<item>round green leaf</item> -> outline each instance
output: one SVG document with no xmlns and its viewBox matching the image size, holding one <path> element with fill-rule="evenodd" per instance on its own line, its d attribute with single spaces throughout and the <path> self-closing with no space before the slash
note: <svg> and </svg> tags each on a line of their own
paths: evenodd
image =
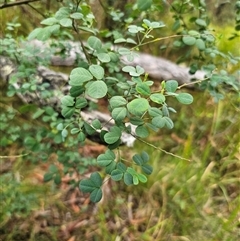
<svg viewBox="0 0 240 241">
<path fill-rule="evenodd" d="M 206 21 L 202 19 L 196 19 L 196 21 L 195 21 L 197 25 L 201 26 L 206 27 L 207 25 Z"/>
<path fill-rule="evenodd" d="M 155 107 L 150 107 L 148 110 L 149 115 L 153 117 L 162 116 L 162 111 L 159 109 Z"/>
<path fill-rule="evenodd" d="M 107 86 L 104 81 L 103 81 L 97 80 L 99 81 L 95 81 L 91 83 L 91 84 L 87 86 L 87 94 L 91 97 L 96 99 L 104 97 L 107 93 L 108 89 Z"/>
<path fill-rule="evenodd" d="M 105 172 L 110 175 L 111 175 L 111 172 L 116 169 L 116 165 L 117 165 L 115 161 L 112 161 L 110 164 L 105 167 Z"/>
<path fill-rule="evenodd" d="M 133 175 L 133 183 L 134 185 L 138 185 L 139 184 L 139 180 L 137 175 Z"/>
<path fill-rule="evenodd" d="M 148 83 L 139 83 L 136 85 L 136 89 L 138 93 L 145 96 L 149 96 L 151 93 L 150 87 L 146 84 Z"/>
<path fill-rule="evenodd" d="M 120 107 L 113 109 L 113 110 L 111 114 L 114 120 L 117 121 L 122 121 L 127 115 L 127 109 L 124 107 Z"/>
<path fill-rule="evenodd" d="M 101 40 L 94 36 L 90 36 L 87 41 L 88 45 L 92 48 L 96 50 L 100 49 L 102 46 Z"/>
<path fill-rule="evenodd" d="M 165 120 L 165 124 L 167 128 L 171 129 L 175 126 L 174 125 L 172 121 L 169 117 L 165 116 L 162 118 Z"/>
<path fill-rule="evenodd" d="M 115 156 L 115 155 L 111 150 L 107 150 L 105 154 L 100 154 L 97 159 L 97 162 L 99 165 L 105 167 L 103 166 L 108 166 L 113 160 L 114 162 Z"/>
<path fill-rule="evenodd" d="M 76 19 L 82 19 L 83 18 L 83 14 L 82 13 L 74 12 L 76 13 L 72 13 L 70 16 L 71 18 Z"/>
<path fill-rule="evenodd" d="M 149 160 L 149 156 L 147 152 L 143 151 L 141 154 L 141 157 L 144 163 L 148 162 Z"/>
<path fill-rule="evenodd" d="M 91 192 L 90 196 L 90 200 L 95 203 L 100 201 L 102 198 L 102 190 L 100 188 L 96 188 L 95 190 Z"/>
<path fill-rule="evenodd" d="M 80 129 L 78 128 L 72 128 L 71 130 L 71 134 L 74 134 L 72 135 L 79 133 L 80 131 Z"/>
<path fill-rule="evenodd" d="M 77 98 L 75 105 L 76 108 L 81 109 L 87 106 L 88 104 L 87 100 L 85 98 L 81 97 L 79 98 Z"/>
<path fill-rule="evenodd" d="M 159 116 L 155 117 L 152 119 L 152 124 L 157 127 L 159 128 L 163 128 L 165 125 L 165 119 L 163 117 Z"/>
<path fill-rule="evenodd" d="M 143 162 L 142 158 L 139 154 L 135 154 L 132 158 L 135 163 L 140 166 L 144 163 Z"/>
<path fill-rule="evenodd" d="M 58 20 L 56 18 L 52 17 L 45 19 L 42 21 L 41 20 L 41 24 L 46 25 L 52 25 L 58 23 Z"/>
<path fill-rule="evenodd" d="M 167 82 L 166 80 L 165 87 L 166 91 L 169 92 L 175 92 L 177 90 L 178 86 L 178 82 L 175 80 L 168 80 Z"/>
<path fill-rule="evenodd" d="M 95 185 L 95 187 L 100 187 L 102 184 L 102 178 L 98 172 L 95 172 L 91 174 L 90 179 Z"/>
<path fill-rule="evenodd" d="M 164 95 L 160 93 L 155 93 L 150 95 L 150 99 L 154 102 L 160 104 L 164 103 L 166 99 Z"/>
<path fill-rule="evenodd" d="M 123 172 L 121 170 L 117 169 L 115 171 L 114 169 L 111 173 L 111 176 L 112 180 L 116 181 L 120 181 L 123 177 Z"/>
<path fill-rule="evenodd" d="M 97 65 L 91 65 L 89 68 L 89 70 L 91 73 L 95 78 L 101 80 L 99 79 L 103 79 L 104 75 L 104 70 L 101 66 Z"/>
<path fill-rule="evenodd" d="M 74 106 L 74 102 L 75 104 L 74 99 L 74 98 L 70 96 L 65 96 L 61 98 L 61 104 L 65 106 Z"/>
<path fill-rule="evenodd" d="M 143 166 L 142 164 L 142 169 L 145 174 L 150 175 L 152 173 L 153 169 L 149 164 L 144 164 Z"/>
<path fill-rule="evenodd" d="M 101 123 L 98 119 L 94 119 L 91 124 L 92 124 L 92 126 L 96 129 L 101 129 L 102 127 Z"/>
<path fill-rule="evenodd" d="M 73 116 L 71 115 L 73 115 L 75 111 L 75 107 L 70 107 L 64 106 L 62 109 L 61 113 L 65 118 L 69 118 Z"/>
<path fill-rule="evenodd" d="M 144 11 L 150 8 L 152 4 L 152 0 L 138 0 L 137 2 L 138 8 L 139 10 Z"/>
<path fill-rule="evenodd" d="M 205 50 L 206 46 L 205 47 L 205 42 L 201 39 L 197 39 L 195 44 L 199 50 Z"/>
<path fill-rule="evenodd" d="M 114 108 L 126 105 L 127 103 L 126 99 L 121 96 L 115 96 L 111 98 L 109 102 L 110 102 L 110 106 L 113 108 Z"/>
<path fill-rule="evenodd" d="M 112 144 L 118 141 L 120 137 L 120 135 L 117 135 L 119 134 L 112 132 L 110 132 L 104 135 L 104 139 L 107 144 Z"/>
<path fill-rule="evenodd" d="M 193 102 L 193 98 L 192 95 L 191 95 L 188 93 L 181 93 L 176 96 L 176 97 L 179 102 L 183 104 L 191 104 Z"/>
<path fill-rule="evenodd" d="M 132 185 L 133 183 L 133 177 L 130 173 L 126 172 L 124 174 L 124 183 L 127 185 Z"/>
<path fill-rule="evenodd" d="M 195 44 L 196 42 L 196 38 L 191 36 L 184 36 L 182 39 L 182 42 L 183 40 L 184 44 L 189 45 L 190 45 L 190 46 Z"/>
<path fill-rule="evenodd" d="M 145 138 L 149 136 L 149 132 L 148 129 L 143 125 L 141 125 L 137 127 L 135 131 L 137 136 L 141 138 Z"/>
<path fill-rule="evenodd" d="M 73 97 L 77 97 L 83 93 L 84 93 L 85 89 L 81 86 L 72 86 L 70 90 L 70 95 Z"/>
<path fill-rule="evenodd" d="M 77 137 L 79 142 L 84 142 L 86 138 L 85 134 L 82 132 L 81 131 L 78 135 L 78 137 Z"/>
<path fill-rule="evenodd" d="M 72 20 L 69 18 L 64 18 L 59 21 L 59 22 L 61 26 L 66 27 L 72 27 Z"/>
<path fill-rule="evenodd" d="M 69 84 L 73 86 L 79 86 L 83 85 L 83 83 L 92 79 L 93 79 L 93 77 L 89 71 L 83 68 L 79 67 L 74 69 L 71 71 L 70 77 L 70 81 Z"/>
<path fill-rule="evenodd" d="M 143 174 L 139 173 L 138 175 L 137 173 L 138 180 L 143 183 L 146 183 L 147 181 L 147 177 Z"/>
<path fill-rule="evenodd" d="M 99 60 L 100 61 L 103 63 L 107 63 L 111 61 L 111 60 L 110 56 L 106 53 L 99 53 L 98 52 L 97 57 Z"/>
<path fill-rule="evenodd" d="M 139 116 L 143 115 L 145 111 L 149 108 L 149 104 L 147 100 L 143 98 L 137 98 L 139 99 L 135 99 L 128 103 L 127 106 L 129 112 L 134 115 Z"/>
<path fill-rule="evenodd" d="M 95 190 L 96 188 L 96 187 L 92 180 L 88 179 L 84 179 L 80 181 L 79 186 L 80 190 L 84 193 L 91 192 Z"/>
</svg>

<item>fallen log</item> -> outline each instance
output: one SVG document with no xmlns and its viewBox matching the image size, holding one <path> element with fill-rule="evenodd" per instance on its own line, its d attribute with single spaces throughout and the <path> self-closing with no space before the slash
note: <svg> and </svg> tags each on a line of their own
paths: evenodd
<svg viewBox="0 0 240 241">
<path fill-rule="evenodd" d="M 160 57 L 156 57 L 149 54 L 142 53 L 138 52 L 133 52 L 134 56 L 134 60 L 130 61 L 125 56 L 120 58 L 122 64 L 127 65 L 135 66 L 139 65 L 144 69 L 147 74 L 156 81 L 171 80 L 173 79 L 178 81 L 180 85 L 187 83 L 189 83 L 194 80 L 200 80 L 205 78 L 205 72 L 199 70 L 194 73 L 190 75 L 189 68 L 180 66 L 170 61 Z M 61 42 L 62 48 L 64 48 L 67 50 L 64 57 L 59 56 L 59 47 L 56 47 L 55 54 L 51 54 L 51 64 L 54 66 L 74 66 L 79 58 L 86 60 L 86 58 L 81 47 L 79 43 L 70 41 Z M 45 51 L 50 48 L 51 43 L 44 43 L 38 40 L 34 40 L 27 43 L 28 47 L 31 46 L 40 50 Z M 114 50 L 118 49 L 114 46 Z"/>
</svg>

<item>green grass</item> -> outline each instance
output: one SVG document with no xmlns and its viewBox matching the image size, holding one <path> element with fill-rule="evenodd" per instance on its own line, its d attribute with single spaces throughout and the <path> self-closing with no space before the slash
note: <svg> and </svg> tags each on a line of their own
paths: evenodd
<svg viewBox="0 0 240 241">
<path fill-rule="evenodd" d="M 238 101 L 235 95 L 229 93 L 225 99 L 218 103 L 214 103 L 206 93 L 193 93 L 195 100 L 192 105 L 183 107 L 173 105 L 179 111 L 175 116 L 175 126 L 173 130 L 162 130 L 157 134 L 150 136 L 149 141 L 155 145 L 174 154 L 189 159 L 189 161 L 180 159 L 164 153 L 137 141 L 133 150 L 124 147 L 122 153 L 128 158 L 136 152 L 144 150 L 149 153 L 154 170 L 153 174 L 149 176 L 147 183 L 136 187 L 127 187 L 121 183 L 116 183 L 109 180 L 104 184 L 104 198 L 97 206 L 83 201 L 88 199 L 77 191 L 62 186 L 57 187 L 51 183 L 44 184 L 34 181 L 30 171 L 43 173 L 46 168 L 29 162 L 27 167 L 25 157 L 18 158 L 18 161 L 13 161 L 13 168 L 7 173 L 12 177 L 7 181 L 2 180 L 1 187 L 10 205 L 5 205 L 0 226 L 0 240 L 71 240 L 109 240 L 126 241 L 130 240 L 155 241 L 236 241 L 239 237 L 240 198 L 239 127 L 239 110 Z M 69 204 L 73 194 L 82 202 L 76 204 L 79 208 L 78 212 Z M 20 204 L 26 204 L 22 210 L 16 209 Z M 9 146 L 9 151 L 13 148 L 12 152 L 16 151 L 16 147 Z"/>
</svg>

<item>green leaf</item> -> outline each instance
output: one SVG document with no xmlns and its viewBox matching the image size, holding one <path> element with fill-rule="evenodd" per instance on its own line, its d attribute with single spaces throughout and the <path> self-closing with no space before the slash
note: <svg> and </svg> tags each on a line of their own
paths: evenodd
<svg viewBox="0 0 240 241">
<path fill-rule="evenodd" d="M 112 144 L 119 140 L 121 136 L 121 132 L 120 128 L 116 127 L 114 127 L 110 129 L 110 133 L 109 131 L 108 133 L 104 135 L 104 139 L 107 144 Z"/>
<path fill-rule="evenodd" d="M 65 96 L 61 98 L 61 104 L 65 106 L 72 107 L 70 106 L 74 106 L 75 102 L 73 97 L 69 96 Z"/>
<path fill-rule="evenodd" d="M 206 46 L 205 47 L 205 42 L 201 39 L 197 39 L 195 44 L 199 50 L 205 50 Z"/>
<path fill-rule="evenodd" d="M 150 95 L 150 99 L 154 102 L 160 104 L 164 103 L 166 99 L 164 95 L 160 93 L 155 93 Z"/>
<path fill-rule="evenodd" d="M 195 44 L 196 42 L 196 38 L 191 36 L 184 36 L 182 39 L 182 42 L 183 40 L 184 44 L 189 45 L 190 45 L 190 46 Z"/>
<path fill-rule="evenodd" d="M 126 172 L 124 174 L 124 183 L 127 185 L 132 185 L 133 183 L 133 177 L 130 173 Z"/>
<path fill-rule="evenodd" d="M 52 180 L 53 176 L 53 173 L 45 173 L 44 176 L 43 180 L 44 182 L 48 182 L 48 181 Z"/>
<path fill-rule="evenodd" d="M 85 98 L 81 97 L 77 98 L 75 105 L 75 108 L 80 109 L 85 108 L 88 104 L 87 100 Z"/>
<path fill-rule="evenodd" d="M 145 96 L 149 96 L 151 93 L 151 92 L 150 88 L 147 83 L 139 83 L 136 85 L 136 89 L 138 93 Z"/>
<path fill-rule="evenodd" d="M 141 125 L 137 127 L 135 131 L 137 136 L 141 138 L 147 138 L 149 136 L 149 132 L 147 128 L 143 125 Z"/>
<path fill-rule="evenodd" d="M 74 12 L 76 13 L 72 13 L 70 16 L 71 18 L 76 19 L 82 19 L 83 18 L 83 14 L 82 13 Z"/>
<path fill-rule="evenodd" d="M 89 68 L 89 70 L 91 73 L 95 78 L 100 80 L 103 79 L 104 75 L 104 70 L 101 66 L 97 65 L 91 65 Z"/>
<path fill-rule="evenodd" d="M 138 98 L 133 100 L 127 104 L 128 111 L 132 114 L 138 116 L 140 116 L 144 114 L 144 112 L 146 112 L 149 107 L 149 104 L 147 100 L 143 98 Z"/>
<path fill-rule="evenodd" d="M 101 129 L 102 127 L 101 123 L 98 119 L 94 119 L 91 124 L 92 124 L 92 126 L 96 129 Z"/>
<path fill-rule="evenodd" d="M 204 27 L 208 26 L 207 25 L 206 21 L 202 19 L 196 19 L 196 21 L 195 21 L 197 25 Z"/>
<path fill-rule="evenodd" d="M 159 128 L 163 128 L 165 125 L 165 119 L 161 116 L 156 116 L 158 117 L 154 117 L 152 120 L 152 124 L 157 127 Z"/>
<path fill-rule="evenodd" d="M 84 93 L 85 89 L 84 87 L 80 86 L 72 86 L 70 90 L 70 95 L 73 97 L 77 97 L 83 93 Z"/>
<path fill-rule="evenodd" d="M 95 56 L 97 56 L 98 60 L 102 62 L 103 63 L 107 63 L 111 61 L 111 59 L 109 55 L 110 54 L 104 53 L 99 53 Z"/>
<path fill-rule="evenodd" d="M 84 179 L 80 181 L 79 186 L 80 190 L 84 193 L 91 192 L 95 190 L 96 188 L 96 187 L 93 181 L 89 179 Z"/>
<path fill-rule="evenodd" d="M 139 181 L 143 183 L 146 183 L 147 182 L 147 178 L 144 174 L 138 173 L 137 176 Z"/>
<path fill-rule="evenodd" d="M 143 162 L 142 158 L 139 154 L 135 154 L 132 158 L 135 163 L 140 166 L 144 163 Z"/>
<path fill-rule="evenodd" d="M 105 167 L 105 172 L 110 175 L 111 175 L 111 172 L 116 169 L 116 165 L 117 165 L 115 161 L 112 161 L 110 164 Z"/>
<path fill-rule="evenodd" d="M 41 24 L 46 25 L 52 25 L 58 23 L 58 20 L 56 18 L 52 17 L 45 19 L 42 21 L 41 20 Z"/>
<path fill-rule="evenodd" d="M 141 157 L 144 163 L 148 162 L 149 160 L 149 156 L 147 152 L 143 151 L 141 154 Z"/>
<path fill-rule="evenodd" d="M 72 20 L 69 18 L 64 18 L 59 21 L 59 22 L 61 26 L 66 27 L 72 27 Z"/>
<path fill-rule="evenodd" d="M 79 133 L 80 131 L 80 129 L 78 128 L 72 128 L 70 132 L 72 133 L 70 134 L 74 134 L 72 135 Z"/>
<path fill-rule="evenodd" d="M 165 124 L 168 129 L 172 129 L 174 126 L 173 122 L 172 121 L 169 117 L 165 116 L 162 118 L 165 120 Z"/>
<path fill-rule="evenodd" d="M 144 122 L 141 117 L 134 117 L 136 116 L 130 118 L 130 123 L 137 126 L 139 125 L 143 125 L 144 123 Z"/>
<path fill-rule="evenodd" d="M 32 116 L 33 119 L 36 119 L 42 115 L 45 111 L 45 110 L 38 108 L 37 110 Z"/>
<path fill-rule="evenodd" d="M 148 164 L 144 164 L 143 166 L 142 164 L 142 170 L 145 174 L 149 175 L 153 172 L 153 168 Z"/>
<path fill-rule="evenodd" d="M 113 110 L 111 114 L 114 120 L 117 121 L 122 121 L 127 115 L 127 109 L 124 107 L 118 107 L 114 109 Z"/>
<path fill-rule="evenodd" d="M 82 132 L 81 131 L 78 135 L 78 137 L 77 137 L 79 142 L 84 142 L 86 138 L 86 135 Z"/>
<path fill-rule="evenodd" d="M 163 116 L 162 115 L 162 111 L 159 109 L 155 107 L 150 107 L 148 110 L 149 115 L 153 117 Z"/>
<path fill-rule="evenodd" d="M 92 79 L 93 79 L 93 77 L 89 71 L 83 68 L 79 67 L 74 69 L 71 71 L 70 77 L 70 81 L 69 84 L 73 86 L 79 86 L 83 85 L 83 83 Z"/>
<path fill-rule="evenodd" d="M 94 36 L 90 36 L 87 41 L 88 45 L 95 50 L 99 50 L 102 46 L 101 40 Z"/>
<path fill-rule="evenodd" d="M 150 8 L 152 4 L 152 0 L 137 0 L 138 9 L 142 11 L 144 11 Z"/>
<path fill-rule="evenodd" d="M 120 162 L 118 162 L 117 165 L 117 169 L 121 170 L 119 171 L 125 172 L 127 169 L 126 165 L 124 163 Z"/>
<path fill-rule="evenodd" d="M 42 33 L 43 29 L 44 28 L 36 28 L 29 34 L 27 39 L 30 40 L 36 39 L 38 35 Z"/>
<path fill-rule="evenodd" d="M 58 185 L 61 183 L 61 175 L 58 173 L 57 173 L 54 178 L 54 182 L 57 186 Z"/>
<path fill-rule="evenodd" d="M 113 151 L 109 150 L 107 150 L 104 154 L 100 154 L 97 159 L 97 163 L 101 166 L 105 167 L 109 165 L 111 162 L 115 160 L 115 155 Z"/>
<path fill-rule="evenodd" d="M 175 80 L 168 80 L 167 82 L 166 80 L 165 87 L 166 91 L 169 92 L 175 92 L 177 90 L 178 86 L 178 82 Z"/>
<path fill-rule="evenodd" d="M 111 98 L 109 102 L 111 107 L 114 108 L 123 106 L 127 104 L 127 102 L 125 98 L 121 96 L 115 96 Z"/>
<path fill-rule="evenodd" d="M 134 185 L 138 185 L 139 184 L 139 180 L 137 175 L 133 175 L 133 183 Z"/>
<path fill-rule="evenodd" d="M 91 192 L 90 196 L 90 200 L 95 203 L 100 201 L 102 198 L 102 194 L 103 196 L 101 188 L 96 188 L 95 190 Z"/>
<path fill-rule="evenodd" d="M 90 179 L 95 185 L 95 187 L 100 187 L 102 184 L 102 178 L 98 172 L 95 172 L 91 174 Z"/>
<path fill-rule="evenodd" d="M 62 137 L 65 138 L 68 136 L 68 132 L 67 129 L 63 129 L 61 133 Z"/>
<path fill-rule="evenodd" d="M 93 82 L 87 86 L 87 94 L 91 97 L 96 99 L 101 98 L 102 98 L 107 94 L 108 88 L 105 82 L 100 80 Z"/>
<path fill-rule="evenodd" d="M 193 102 L 193 98 L 191 94 L 187 93 L 181 93 L 176 96 L 176 97 L 179 102 L 183 104 L 191 104 Z"/>
<path fill-rule="evenodd" d="M 84 122 L 84 127 L 87 133 L 87 134 L 91 135 L 97 132 L 96 131 L 91 125 L 90 125 L 86 122 Z"/>
<path fill-rule="evenodd" d="M 61 113 L 65 118 L 69 118 L 73 116 L 71 115 L 73 115 L 75 111 L 75 107 L 71 107 L 63 106 Z"/>
<path fill-rule="evenodd" d="M 70 8 L 66 7 L 63 7 L 61 8 L 56 12 L 55 17 L 56 19 L 60 20 L 64 18 L 67 18 L 69 16 Z"/>
<path fill-rule="evenodd" d="M 115 170 L 114 169 L 111 173 L 111 176 L 112 180 L 116 181 L 120 181 L 123 177 L 123 175 L 124 175 L 122 171 L 118 169 Z"/>
</svg>

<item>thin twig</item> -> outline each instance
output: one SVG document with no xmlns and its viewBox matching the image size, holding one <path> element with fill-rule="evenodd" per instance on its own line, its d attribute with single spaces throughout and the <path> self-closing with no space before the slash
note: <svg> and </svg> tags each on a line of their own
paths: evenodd
<svg viewBox="0 0 240 241">
<path fill-rule="evenodd" d="M 142 139 L 137 137 L 138 136 L 133 135 L 136 139 L 149 146 L 155 149 L 165 153 L 165 154 L 170 155 L 174 157 L 178 158 L 182 160 L 185 160 L 191 162 L 191 160 L 180 156 L 167 151 L 148 142 Z"/>
<path fill-rule="evenodd" d="M 3 156 L 0 156 L 0 159 L 12 158 L 16 158 L 26 156 L 30 154 L 31 153 L 28 153 L 19 155 Z"/>
<path fill-rule="evenodd" d="M 0 5 L 0 9 L 2 9 L 15 6 L 19 5 L 28 4 L 32 2 L 40 1 L 42 0 L 21 0 L 23 1 L 18 1 L 6 3 L 5 1 L 5 3 Z"/>
</svg>

